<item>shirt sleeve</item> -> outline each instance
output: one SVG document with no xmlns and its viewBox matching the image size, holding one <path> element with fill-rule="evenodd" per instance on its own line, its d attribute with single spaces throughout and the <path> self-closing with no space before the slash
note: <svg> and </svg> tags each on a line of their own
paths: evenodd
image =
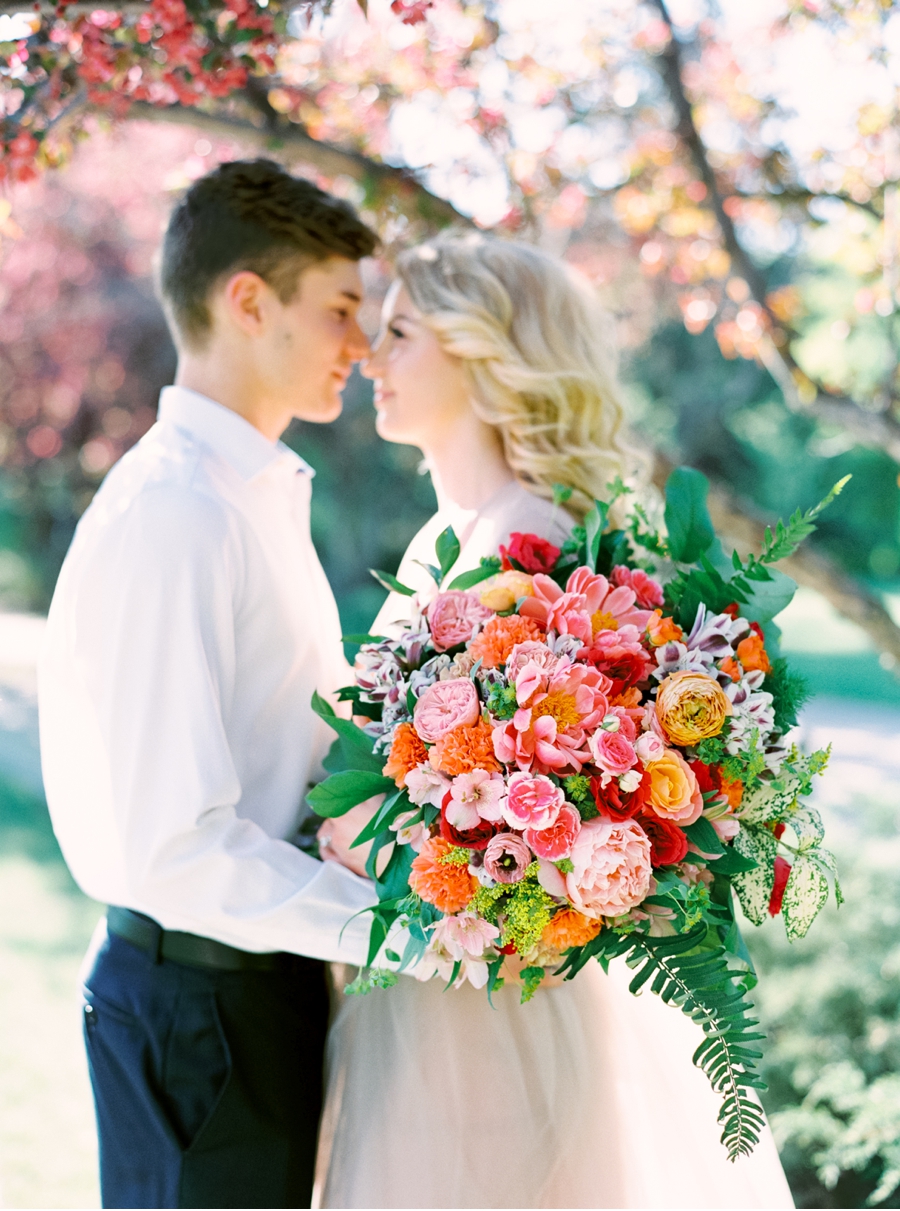
<svg viewBox="0 0 900 1211">
<path fill-rule="evenodd" d="M 113 892 L 121 904 L 150 914 L 166 928 L 198 933 L 250 951 L 284 950 L 358 965 L 365 961 L 371 917 L 365 910 L 375 903 L 374 885 L 334 863 L 321 863 L 236 812 L 242 790 L 228 741 L 226 722 L 235 688 L 235 616 L 240 609 L 245 571 L 237 520 L 223 503 L 180 486 L 167 485 L 144 492 L 88 542 L 74 547 L 51 610 L 41 686 L 41 719 L 45 780 L 56 832 L 76 877 L 88 893 L 109 900 L 111 884 L 103 869 L 119 872 Z"/>
</svg>

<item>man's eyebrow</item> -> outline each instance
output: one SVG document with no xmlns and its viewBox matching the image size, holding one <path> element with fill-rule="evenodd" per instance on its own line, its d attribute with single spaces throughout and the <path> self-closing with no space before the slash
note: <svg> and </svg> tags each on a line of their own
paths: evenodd
<svg viewBox="0 0 900 1211">
<path fill-rule="evenodd" d="M 341 291 L 342 296 L 356 303 L 361 303 L 362 299 L 360 295 L 352 291 L 346 290 Z"/>
</svg>

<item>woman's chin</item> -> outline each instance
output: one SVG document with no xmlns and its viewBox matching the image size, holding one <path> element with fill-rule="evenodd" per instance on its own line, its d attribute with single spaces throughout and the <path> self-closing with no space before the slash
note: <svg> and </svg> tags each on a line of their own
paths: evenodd
<svg viewBox="0 0 900 1211">
<path fill-rule="evenodd" d="M 378 436 L 386 441 L 398 444 L 420 445 L 420 440 L 417 434 L 411 431 L 411 426 L 404 425 L 385 411 L 376 409 L 376 419 L 375 426 Z"/>
</svg>

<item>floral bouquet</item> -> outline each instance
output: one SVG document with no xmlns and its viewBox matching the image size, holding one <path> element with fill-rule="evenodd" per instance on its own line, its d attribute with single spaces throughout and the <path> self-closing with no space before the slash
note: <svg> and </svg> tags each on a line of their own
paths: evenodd
<svg viewBox="0 0 900 1211">
<path fill-rule="evenodd" d="M 605 966 L 617 956 L 636 969 L 631 992 L 646 985 L 701 1023 L 706 1036 L 694 1057 L 723 1096 L 723 1141 L 732 1156 L 751 1151 L 762 1114 L 745 1090 L 762 1085 L 754 1069 L 758 1031 L 746 993 L 757 982 L 734 916 L 732 887 L 752 923 L 781 913 L 790 939 L 803 937 L 828 896 L 828 874 L 841 894 L 818 812 L 803 801 L 828 753 L 803 754 L 785 741 L 804 695 L 802 682 L 778 655 L 774 616 L 789 602 L 796 585 L 770 565 L 792 552 L 845 481 L 818 506 L 767 532 L 760 556 L 726 557 L 708 518 L 704 476 L 680 467 L 666 484 L 665 538 L 634 503 L 623 528 L 608 527 L 610 505 L 628 490 L 618 481 L 561 549 L 533 535 L 512 534 L 509 548 L 447 582 L 461 549 L 451 528 L 438 538 L 431 594 L 417 594 L 384 572 L 375 574 L 388 588 L 411 597 L 411 619 L 396 637 L 360 636 L 355 685 L 342 691 L 366 726 L 342 719 L 317 695 L 313 706 L 339 734 L 325 765 L 333 773 L 308 796 L 317 814 L 334 817 L 382 791 L 385 799 L 355 843 L 373 842 L 367 867 L 378 889 L 368 963 L 383 953 L 393 965 L 495 991 L 507 956 L 518 956 L 523 1001 L 530 998 L 548 971 L 571 978 L 594 956 Z M 348 992 L 396 983 L 393 970 L 366 968 Z"/>
</svg>

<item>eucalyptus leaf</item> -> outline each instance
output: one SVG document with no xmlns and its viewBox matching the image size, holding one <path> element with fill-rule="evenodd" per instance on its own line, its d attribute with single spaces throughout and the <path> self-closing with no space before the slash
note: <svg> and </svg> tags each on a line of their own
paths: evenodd
<svg viewBox="0 0 900 1211">
<path fill-rule="evenodd" d="M 678 467 L 671 472 L 665 488 L 665 522 L 668 535 L 668 547 L 670 556 L 674 561 L 682 563 L 694 563 L 715 541 L 715 534 L 706 504 L 709 485 L 707 478 L 697 470 L 687 467 Z"/>
</svg>

